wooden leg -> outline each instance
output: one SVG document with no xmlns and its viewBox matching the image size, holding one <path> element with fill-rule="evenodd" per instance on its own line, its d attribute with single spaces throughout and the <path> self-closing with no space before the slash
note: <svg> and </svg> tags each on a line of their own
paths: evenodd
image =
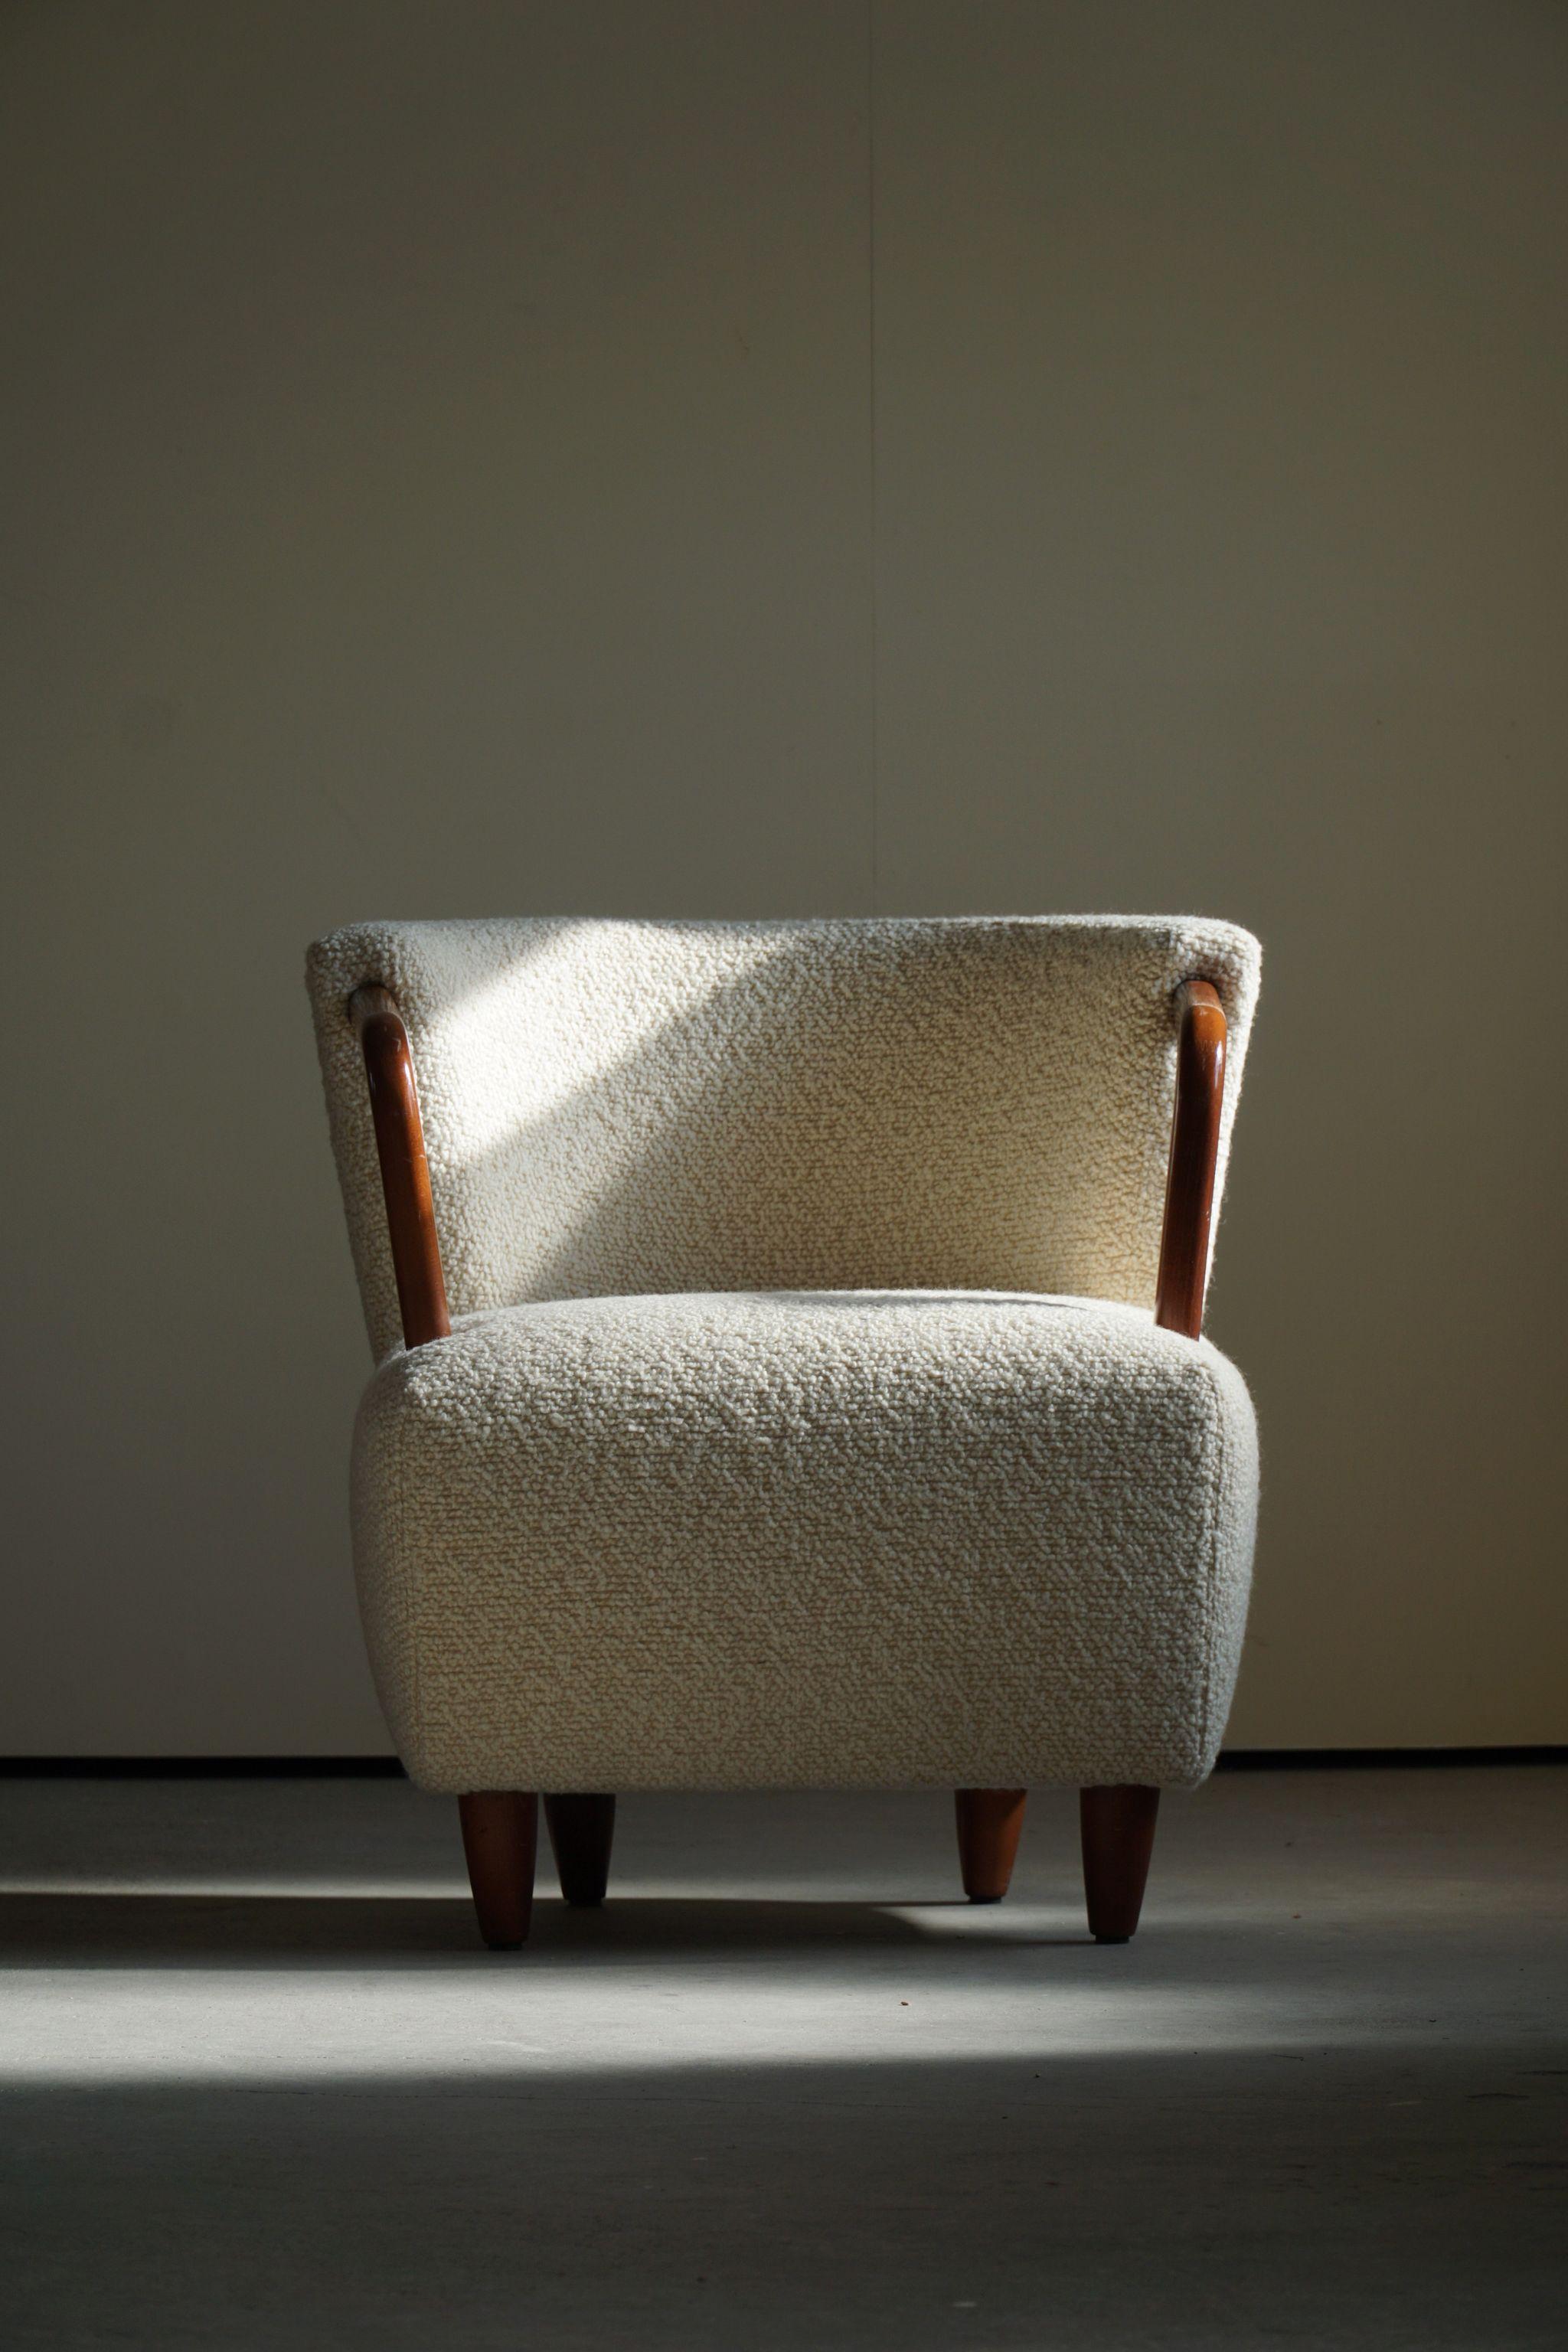
<svg viewBox="0 0 1568 2352">
<path fill-rule="evenodd" d="M 960 1790 L 954 1793 L 963 1885 L 970 1901 L 979 1903 L 997 1902 L 1007 1893 L 1022 1830 L 1027 1791 L 1021 1790 Z"/>
<path fill-rule="evenodd" d="M 544 1799 L 545 1816 L 563 1897 L 574 1907 L 595 1907 L 603 1904 L 606 1892 L 616 1803 L 614 1794 L 547 1794 Z"/>
<path fill-rule="evenodd" d="M 491 1950 L 521 1948 L 529 1936 L 532 1903 L 537 1824 L 537 1798 L 533 1793 L 480 1792 L 461 1796 L 458 1801 L 463 1843 L 480 1936 Z"/>
<path fill-rule="evenodd" d="M 1132 1784 L 1085 1788 L 1080 1790 L 1080 1831 L 1089 1925 L 1097 1942 L 1117 1944 L 1130 1940 L 1137 1929 L 1152 1850 L 1160 1795 L 1159 1789 Z"/>
</svg>

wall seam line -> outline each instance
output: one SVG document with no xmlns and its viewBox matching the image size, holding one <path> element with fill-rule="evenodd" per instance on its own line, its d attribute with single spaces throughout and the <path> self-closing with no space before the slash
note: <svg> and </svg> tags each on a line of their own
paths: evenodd
<svg viewBox="0 0 1568 2352">
<path fill-rule="evenodd" d="M 871 912 L 879 912 L 879 584 L 877 423 L 878 419 L 876 246 L 877 213 L 876 91 L 876 0 L 867 0 L 867 180 L 868 512 L 869 612 L 869 850 Z"/>
</svg>

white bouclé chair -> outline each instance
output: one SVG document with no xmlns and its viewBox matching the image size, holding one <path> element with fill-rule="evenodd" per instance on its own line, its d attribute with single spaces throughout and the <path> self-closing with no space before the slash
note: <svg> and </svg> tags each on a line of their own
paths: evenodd
<svg viewBox="0 0 1568 2352">
<path fill-rule="evenodd" d="M 527 1936 L 540 1791 L 569 1899 L 603 1898 L 617 1790 L 952 1787 L 965 1888 L 977 1900 L 1005 1893 L 1028 1786 L 1079 1786 L 1090 1928 L 1122 1942 L 1137 1926 L 1161 1787 L 1197 1784 L 1214 1765 L 1235 1678 L 1249 1582 L 1258 1485 L 1254 1416 L 1240 1375 L 1199 1334 L 1211 1232 L 1258 984 L 1259 949 L 1245 931 L 1206 919 L 1106 917 L 716 922 L 531 919 L 354 925 L 315 945 L 307 967 L 334 1147 L 376 1368 L 357 1416 L 352 1479 L 355 1569 L 373 1670 L 400 1755 L 416 1782 L 458 1796 L 481 1934 L 498 1948 Z"/>
</svg>

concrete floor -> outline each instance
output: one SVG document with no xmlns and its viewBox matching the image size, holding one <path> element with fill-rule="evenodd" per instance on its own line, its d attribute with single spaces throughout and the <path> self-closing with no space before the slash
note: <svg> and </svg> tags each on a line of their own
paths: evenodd
<svg viewBox="0 0 1568 2352">
<path fill-rule="evenodd" d="M 1084 1940 L 1070 1794 L 1035 1798 L 1014 1897 L 990 1911 L 957 1902 L 949 1804 L 937 1796 L 626 1800 L 610 1908 L 593 1916 L 542 1902 L 528 1954 L 491 1958 L 473 1943 L 451 1807 L 390 1780 L 0 1783 L 3 1848 L 4 2337 L 10 2347 L 1376 2347 L 1383 2352 L 1562 2346 L 1568 2337 L 1568 2057 L 1563 2031 L 1568 1771 L 1543 1768 L 1233 1774 L 1166 1806 L 1143 1931 L 1123 1950 Z"/>
</svg>

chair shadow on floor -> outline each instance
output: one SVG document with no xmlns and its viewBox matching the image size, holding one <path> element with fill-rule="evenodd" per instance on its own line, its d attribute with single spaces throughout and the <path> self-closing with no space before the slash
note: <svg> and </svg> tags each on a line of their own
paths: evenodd
<svg viewBox="0 0 1568 2352">
<path fill-rule="evenodd" d="M 500 1969 L 570 1958 L 573 1966 L 662 1953 L 765 1958 L 781 1952 L 920 1946 L 934 1932 L 910 1913 L 942 1913 L 942 1940 L 960 1935 L 966 1917 L 984 1921 L 983 1942 L 1012 1948 L 1087 1945 L 1088 1933 L 1041 1934 L 1038 1912 L 1025 1913 L 1011 1930 L 1003 1915 L 951 1899 L 935 1902 L 842 1899 L 614 1895 L 601 1910 L 577 1911 L 542 1891 L 535 1902 L 531 1939 L 521 1953 L 489 1954 L 481 1946 L 467 1895 L 279 1891 L 111 1891 L 54 1889 L 0 1893 L 0 1964 L 14 1968 L 95 1968 L 353 1966 L 379 1961 L 391 1968 L 461 1961 Z"/>
</svg>

